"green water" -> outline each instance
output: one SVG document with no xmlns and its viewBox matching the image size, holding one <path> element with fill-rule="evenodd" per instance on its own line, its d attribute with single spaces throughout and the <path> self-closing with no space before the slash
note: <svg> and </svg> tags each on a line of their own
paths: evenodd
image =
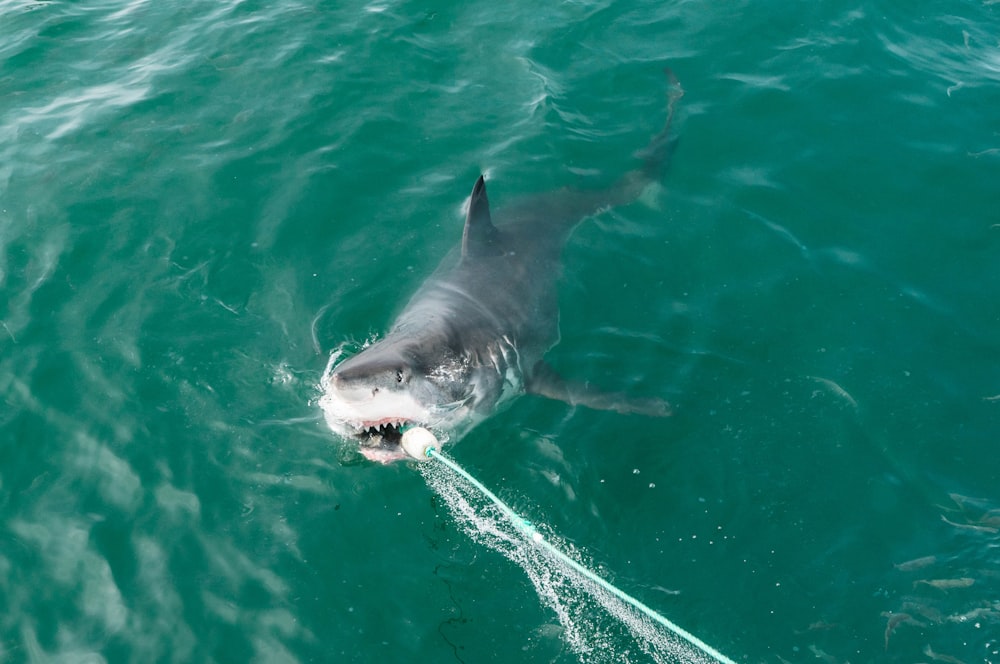
<svg viewBox="0 0 1000 664">
<path fill-rule="evenodd" d="M 633 165 L 632 155 L 663 122 L 666 64 L 686 89 L 675 127 L 682 140 L 662 189 L 582 223 L 567 246 L 561 287 L 561 342 L 547 357 L 567 377 L 673 401 L 677 415 L 663 423 L 525 397 L 448 449 L 454 459 L 610 579 L 738 662 L 1000 662 L 1000 279 L 1000 7 L 991 0 L 922 3 L 632 2 L 310 3 L 0 0 L 0 660 L 15 662 L 644 662 L 651 657 L 613 615 L 584 605 L 572 618 L 595 649 L 583 653 L 528 576 L 538 571 L 490 547 L 414 467 L 370 465 L 328 430 L 318 405 L 319 381 L 332 349 L 378 335 L 461 234 L 461 204 L 479 172 L 487 172 L 493 208 L 560 186 L 602 187 Z"/>
</svg>

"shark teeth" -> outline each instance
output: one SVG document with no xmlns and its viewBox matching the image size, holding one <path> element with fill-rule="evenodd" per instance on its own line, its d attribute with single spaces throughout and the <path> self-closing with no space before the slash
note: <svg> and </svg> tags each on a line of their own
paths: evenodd
<svg viewBox="0 0 1000 664">
<path fill-rule="evenodd" d="M 401 442 L 402 432 L 402 427 L 411 422 L 407 419 L 386 418 L 379 420 L 371 420 L 354 423 L 355 429 L 363 447 L 378 447 L 383 448 L 397 446 Z"/>
<path fill-rule="evenodd" d="M 405 419 L 390 419 L 386 420 L 369 421 L 354 423 L 354 427 L 360 432 L 372 430 L 381 431 L 388 429 L 398 429 L 406 424 L 409 421 Z"/>
</svg>

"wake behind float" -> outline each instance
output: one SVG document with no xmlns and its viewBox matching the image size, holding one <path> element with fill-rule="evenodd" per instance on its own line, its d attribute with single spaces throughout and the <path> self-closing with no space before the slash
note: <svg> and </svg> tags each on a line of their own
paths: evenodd
<svg viewBox="0 0 1000 664">
<path fill-rule="evenodd" d="M 720 664 L 735 664 L 735 662 L 691 633 L 677 625 L 656 611 L 599 576 L 559 549 L 542 535 L 530 521 L 522 517 L 457 463 L 439 451 L 436 436 L 424 427 L 412 427 L 403 429 L 401 443 L 402 449 L 413 459 L 420 462 L 438 461 L 458 476 L 468 482 L 498 508 L 501 512 L 532 545 L 540 547 L 559 562 L 578 574 L 582 580 L 607 592 L 666 629 L 672 634 Z"/>
</svg>

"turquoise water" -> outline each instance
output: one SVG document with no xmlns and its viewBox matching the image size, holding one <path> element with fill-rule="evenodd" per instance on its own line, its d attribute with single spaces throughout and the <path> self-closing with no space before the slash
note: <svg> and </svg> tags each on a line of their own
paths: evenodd
<svg viewBox="0 0 1000 664">
<path fill-rule="evenodd" d="M 0 659 L 15 662 L 505 662 L 650 661 L 643 639 L 573 583 L 553 584 L 527 550 L 483 535 L 488 516 L 460 517 L 461 502 L 425 469 L 370 464 L 328 430 L 318 405 L 320 378 L 332 350 L 377 336 L 461 234 L 461 204 L 479 172 L 487 172 L 493 208 L 567 184 L 596 189 L 616 179 L 663 120 L 666 64 L 686 89 L 675 127 L 682 140 L 662 189 L 582 223 L 567 246 L 561 286 L 561 341 L 547 357 L 567 377 L 673 401 L 676 415 L 662 422 L 523 397 L 447 450 L 455 459 L 589 566 L 740 662 L 1000 662 L 1000 303 L 997 270 L 1000 241 L 1000 7 L 994 1 L 903 3 L 469 3 L 39 2 L 0 0 Z"/>
</svg>

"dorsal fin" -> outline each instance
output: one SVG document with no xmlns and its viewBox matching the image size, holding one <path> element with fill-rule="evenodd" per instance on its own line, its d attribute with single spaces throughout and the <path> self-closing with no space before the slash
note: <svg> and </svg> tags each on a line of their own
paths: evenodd
<svg viewBox="0 0 1000 664">
<path fill-rule="evenodd" d="M 500 253 L 499 238 L 499 232 L 493 224 L 491 218 L 484 177 L 481 175 L 476 182 L 471 194 L 468 211 L 463 233 L 462 248 L 462 258 L 471 258 L 496 255 Z"/>
</svg>

